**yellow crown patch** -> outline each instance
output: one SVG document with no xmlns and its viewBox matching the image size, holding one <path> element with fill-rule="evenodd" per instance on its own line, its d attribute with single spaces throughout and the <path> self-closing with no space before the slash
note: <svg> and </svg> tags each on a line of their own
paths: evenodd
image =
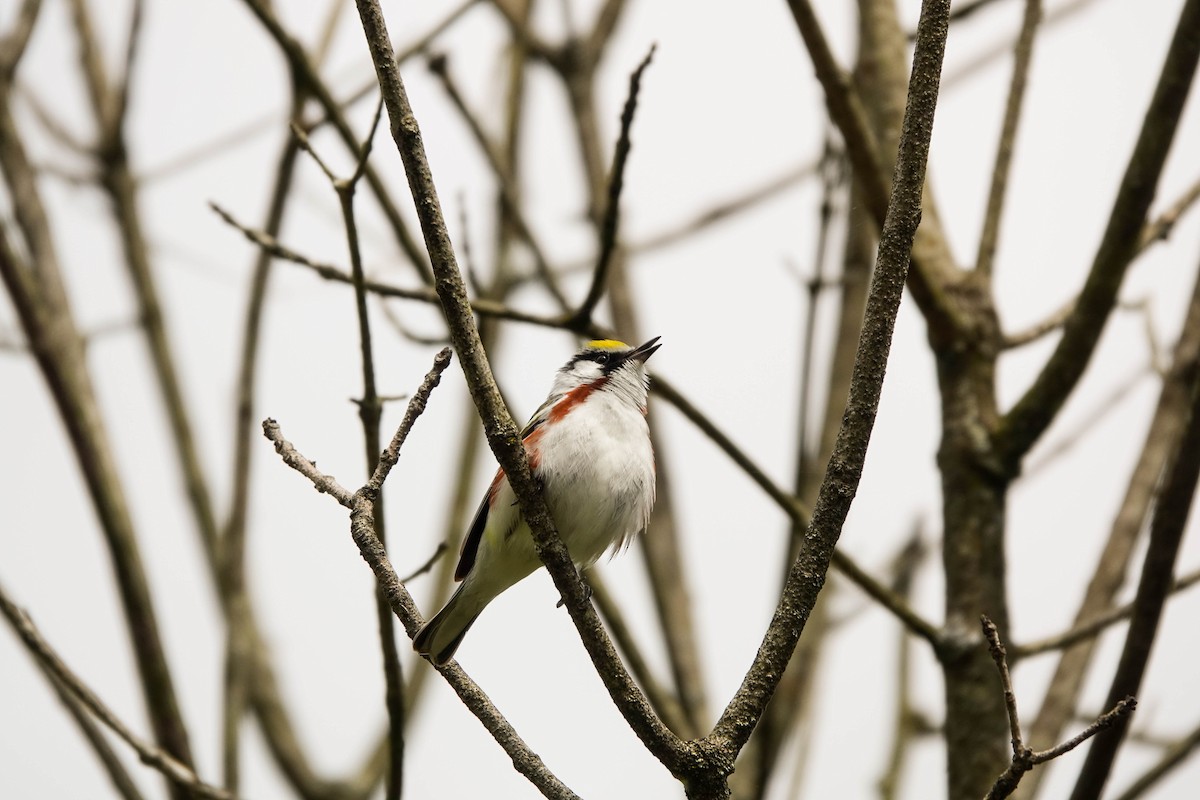
<svg viewBox="0 0 1200 800">
<path fill-rule="evenodd" d="M 587 342 L 586 347 L 590 349 L 609 350 L 626 349 L 630 346 L 620 341 L 608 339 L 602 340 L 594 340 Z"/>
</svg>

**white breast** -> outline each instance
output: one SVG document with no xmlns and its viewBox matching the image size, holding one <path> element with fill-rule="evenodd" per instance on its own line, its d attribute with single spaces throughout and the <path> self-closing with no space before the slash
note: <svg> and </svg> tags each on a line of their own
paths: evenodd
<svg viewBox="0 0 1200 800">
<path fill-rule="evenodd" d="M 555 522 L 576 563 L 586 565 L 593 563 L 610 547 L 626 545 L 646 524 L 655 499 L 654 463 L 647 422 L 640 410 L 604 391 L 598 391 L 548 429 L 542 439 L 537 473 L 543 482 L 544 495 Z"/>
</svg>

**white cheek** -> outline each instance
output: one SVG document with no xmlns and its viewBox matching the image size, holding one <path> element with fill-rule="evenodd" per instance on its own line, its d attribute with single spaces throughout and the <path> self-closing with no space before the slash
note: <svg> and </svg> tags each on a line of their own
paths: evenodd
<svg viewBox="0 0 1200 800">
<path fill-rule="evenodd" d="M 581 383 L 591 381 L 601 376 L 602 372 L 600 365 L 592 361 L 583 361 L 576 365 L 572 373 L 578 378 Z"/>
</svg>

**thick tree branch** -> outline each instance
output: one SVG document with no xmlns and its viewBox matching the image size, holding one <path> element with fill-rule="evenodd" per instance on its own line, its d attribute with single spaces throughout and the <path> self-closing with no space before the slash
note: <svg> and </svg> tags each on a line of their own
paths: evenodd
<svg viewBox="0 0 1200 800">
<path fill-rule="evenodd" d="M 500 396 L 484 353 L 435 190 L 419 129 L 394 60 L 385 22 L 377 0 L 357 0 L 358 10 L 391 122 L 391 130 L 405 168 L 435 276 L 435 284 L 454 343 L 491 447 L 517 495 L 522 515 L 532 530 L 539 555 L 543 559 L 615 704 L 650 751 L 675 773 L 681 768 L 685 747 L 653 713 L 646 700 L 621 663 L 605 634 L 567 551 L 556 532 L 539 489 L 530 472 L 519 433 Z"/>
<path fill-rule="evenodd" d="M 923 187 L 948 26 L 949 1 L 927 0 L 923 3 L 903 128 L 886 218 L 884 222 L 845 417 L 813 512 L 805 544 L 790 573 L 781 600 L 751 668 L 707 740 L 735 754 L 744 745 L 772 695 L 820 592 L 861 474 L 878 404 L 896 317 L 909 265 L 909 255 L 920 219 Z"/>
<path fill-rule="evenodd" d="M 884 225 L 888 207 L 888 179 L 879 143 L 872 130 L 864 103 L 835 59 L 813 8 L 808 0 L 788 0 L 788 5 L 813 62 L 816 75 L 824 91 L 830 116 L 842 134 L 855 179 L 877 225 Z M 924 263 L 913 255 L 913 264 L 907 279 L 914 298 L 930 326 L 938 336 L 948 336 L 965 325 L 946 289 L 955 277 L 946 246 L 930 240 L 941 238 L 931 230 L 922 227 L 917 234 L 928 246 L 919 248 L 922 252 L 939 252 L 941 256 Z"/>
<path fill-rule="evenodd" d="M 1015 472 L 1023 456 L 1049 426 L 1085 371 L 1112 310 L 1128 266 L 1137 249 L 1143 226 L 1200 60 L 1200 0 L 1187 0 L 1182 10 L 1159 80 L 1120 186 L 1107 225 L 1087 279 L 1056 348 L 1029 389 L 1003 419 L 995 438 L 999 454 L 1010 470 Z"/>
<path fill-rule="evenodd" d="M 1194 281 L 1191 296 L 1171 365 L 1164 376 L 1159 397 L 1139 454 L 1092 577 L 1079 603 L 1074 622 L 1078 628 L 1087 625 L 1101 609 L 1110 608 L 1118 592 L 1125 583 L 1129 564 L 1161 486 L 1161 478 L 1182 434 L 1188 414 L 1192 379 L 1200 362 L 1200 276 L 1199 272 Z M 1030 730 L 1030 740 L 1034 746 L 1042 746 L 1057 741 L 1077 706 L 1089 665 L 1096 651 L 1096 638 L 1090 638 L 1068 647 L 1061 655 L 1039 711 Z M 1043 773 L 1039 771 L 1030 776 L 1021 789 L 1023 795 L 1032 797 Z"/>
<path fill-rule="evenodd" d="M 1156 635 L 1161 614 L 1168 595 L 1177 555 L 1200 477 L 1200 364 L 1193 364 L 1190 377 L 1190 406 L 1186 425 L 1164 477 L 1163 487 L 1151 523 L 1149 542 L 1134 602 L 1134 607 L 1123 651 L 1111 683 L 1107 705 L 1111 706 L 1122 697 L 1138 693 Z M 1093 743 L 1071 796 L 1071 800 L 1093 800 L 1099 796 L 1106 782 L 1127 727 L 1127 721 L 1123 720 Z M 1191 35 L 1200 42 L 1194 27 Z"/>
</svg>

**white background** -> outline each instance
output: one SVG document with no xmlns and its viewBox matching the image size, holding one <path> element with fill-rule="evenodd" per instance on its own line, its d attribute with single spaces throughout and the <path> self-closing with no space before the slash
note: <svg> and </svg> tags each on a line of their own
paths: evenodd
<svg viewBox="0 0 1200 800">
<path fill-rule="evenodd" d="M 278 50 L 243 6 L 225 2 L 148 4 L 130 122 L 130 147 L 169 326 L 220 513 L 228 511 L 235 370 L 253 250 L 206 207 L 211 199 L 258 227 L 286 126 L 286 74 Z M 785 3 L 631 3 L 604 64 L 599 108 L 611 144 L 630 72 L 654 41 L 659 51 L 645 77 L 624 193 L 623 235 L 634 243 L 819 155 L 826 130 L 821 93 Z M 1006 330 L 1018 330 L 1048 315 L 1076 292 L 1091 261 L 1182 3 L 1097 0 L 1039 36 L 996 267 L 996 295 Z M 811 181 L 682 245 L 636 257 L 630 262 L 644 334 L 664 336 L 653 370 L 670 378 L 781 484 L 791 484 L 803 288 L 789 261 L 810 272 L 820 187 Z M 220 769 L 219 719 L 223 629 L 184 499 L 104 196 L 49 177 L 42 182 L 77 318 L 85 331 L 121 326 L 92 343 L 89 360 L 129 497 L 200 774 L 215 781 Z M 255 443 L 249 558 L 251 592 L 304 743 L 322 773 L 341 776 L 356 767 L 385 725 L 370 575 L 348 537 L 345 512 L 279 463 L 265 440 Z M 107 554 L 50 397 L 30 356 L 3 351 L 0 365 L 0 578 L 66 660 L 124 719 L 148 736 Z M 587 797 L 681 797 L 679 786 L 630 733 L 596 679 L 547 577 L 540 573 L 500 598 L 467 637 L 459 659 L 560 779 Z M 668 447 L 659 457 L 671 471 L 713 712 L 728 699 L 751 660 L 773 608 L 786 520 L 764 496 L 670 408 L 658 403 L 652 416 Z M 1012 491 L 1009 530 L 1012 642 L 1053 634 L 1068 625 L 1120 498 L 1158 390 L 1147 376 L 1073 450 Z M 363 480 L 360 428 L 349 398 L 361 392 L 352 293 L 287 264 L 273 273 L 255 419 L 273 415 L 299 449 L 351 487 Z M 865 476 L 840 546 L 879 573 L 919 517 L 936 544 L 940 502 L 935 464 L 939 403 L 922 321 L 906 299 Z M 825 661 L 802 785 L 804 797 L 872 797 L 890 743 L 896 624 L 844 585 L 832 599 L 849 618 Z M 13 635 L 0 633 L 0 795 L 21 798 L 109 797 L 108 781 Z M 974 255 L 1012 59 L 1003 57 L 947 87 L 938 111 L 929 174 L 956 257 L 966 264 Z M 439 538 L 458 447 L 468 398 L 455 365 L 414 432 L 386 489 L 394 560 L 402 575 L 425 560 Z M 537 796 L 447 687 L 435 678 L 408 743 L 407 797 Z M 554 264 L 587 257 L 592 240 L 582 209 L 578 162 L 560 87 L 534 67 L 523 158 L 528 215 Z M 403 68 L 453 235 L 489 267 L 493 186 L 473 143 L 418 59 Z M 1200 720 L 1195 677 L 1197 595 L 1172 600 L 1145 683 L 1134 729 L 1174 739 Z M 65 2 L 49 0 L 21 69 L 22 83 L 82 138 L 91 128 Z M 1199 256 L 1200 226 L 1194 213 L 1132 268 L 1121 297 L 1151 302 L 1153 330 L 1168 344 L 1176 336 Z M 502 28 L 495 12 L 480 4 L 437 41 L 473 106 L 498 131 L 502 93 Z M 1150 361 L 1142 316 L 1117 313 L 1089 373 L 1030 464 Z M 518 418 L 534 410 L 575 343 L 565 333 L 509 324 L 493 364 Z M 315 258 L 347 264 L 336 199 L 321 173 L 304 158 L 282 240 Z M 947 51 L 946 79 L 1014 36 L 1022 4 L 1008 1 L 954 28 Z M 415 389 L 437 349 L 402 342 L 375 311 L 381 392 L 397 395 Z M 340 96 L 372 78 L 356 15 L 347 3 L 324 73 Z M 1200 176 L 1200 111 L 1188 108 L 1154 208 L 1167 206 Z M 602 567 L 643 642 L 657 636 L 636 553 Z M 367 267 L 378 278 L 414 284 L 365 193 L 361 204 Z M 922 743 L 905 775 L 906 798 L 942 796 L 944 757 L 936 736 Z M 1054 337 L 1004 357 L 997 387 L 1003 404 L 1018 398 L 1048 353 Z M 444 3 L 385 3 L 396 45 L 417 39 L 454 6 Z M 280 797 L 282 784 L 252 724 L 247 725 L 243 795 Z M 849 3 L 824 2 L 817 9 L 843 64 L 851 63 L 854 21 Z M 921 711 L 940 719 L 941 683 L 931 657 L 919 644 L 915 694 Z M 37 161 L 76 171 L 83 163 L 48 138 L 22 107 L 27 139 Z M 1045 656 L 1016 671 L 1021 706 L 1030 720 L 1054 660 Z M 110 64 L 118 64 L 127 13 L 122 2 L 95 8 Z M 1098 712 L 1124 634 L 1121 627 L 1104 637 L 1103 668 L 1088 685 L 1084 706 Z M 325 4 L 280 3 L 287 29 L 313 44 Z M 921 573 L 915 604 L 929 619 L 941 618 L 941 576 L 935 558 Z M 1122 752 L 1113 785 L 1125 784 L 1155 760 L 1157 751 L 1131 743 Z M 405 197 L 403 176 L 391 140 L 380 134 L 373 162 Z M 1055 765 L 1044 796 L 1064 796 L 1083 758 L 1076 752 Z M 1200 779 L 1195 762 L 1157 789 L 1157 798 L 1185 798 Z M 397 305 L 411 329 L 435 336 L 442 329 L 430 308 Z M 352 167 L 339 142 L 321 133 L 315 146 L 343 174 Z M 543 2 L 538 25 L 552 39 L 562 31 L 561 4 Z M 1193 527 L 1180 561 L 1182 573 L 1200 563 Z M 130 770 L 155 795 L 162 782 L 130 758 Z M 541 294 L 522 292 L 513 304 L 550 312 Z M 200 160 L 187 155 L 233 132 L 238 136 Z M 17 318 L 1 304 L 0 329 L 11 339 Z M 590 21 L 594 4 L 571 4 L 576 20 Z M 352 109 L 361 132 L 371 111 L 369 102 Z M 574 299 L 587 288 L 583 277 L 565 283 Z M 4 3 L 0 17 L 7 30 L 17 3 Z M 401 407 L 388 407 L 385 430 L 399 421 Z M 428 582 L 410 586 L 424 604 Z M 492 466 L 478 465 L 480 492 Z M 902 3 L 909 26 L 917 3 Z"/>
</svg>

